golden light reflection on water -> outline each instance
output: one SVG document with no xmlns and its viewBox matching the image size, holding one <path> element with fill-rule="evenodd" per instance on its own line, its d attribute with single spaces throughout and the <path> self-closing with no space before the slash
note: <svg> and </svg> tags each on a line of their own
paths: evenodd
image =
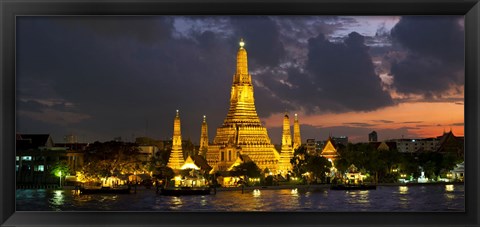
<svg viewBox="0 0 480 227">
<path fill-rule="evenodd" d="M 346 191 L 348 203 L 354 203 L 368 205 L 370 204 L 369 195 L 370 191 L 366 190 L 362 190 L 358 191 Z"/>
<path fill-rule="evenodd" d="M 399 186 L 399 192 L 400 196 L 398 198 L 398 203 L 402 209 L 407 209 L 409 207 L 410 201 L 410 200 L 407 195 L 408 195 L 408 190 L 410 189 L 406 186 Z"/>
<path fill-rule="evenodd" d="M 445 191 L 449 192 L 453 192 L 454 190 L 454 185 L 445 185 Z"/>
<path fill-rule="evenodd" d="M 353 191 L 347 192 L 343 191 L 317 190 L 313 191 L 300 188 L 296 190 L 288 189 L 275 190 L 261 189 L 254 194 L 253 190 L 237 191 L 219 191 L 217 195 L 172 197 L 158 195 L 151 191 L 141 191 L 137 194 L 123 195 L 94 194 L 90 195 L 75 195 L 69 190 L 17 190 L 17 210 L 86 210 L 99 211 L 103 210 L 136 211 L 235 211 L 375 211 L 380 207 L 386 211 L 412 211 L 455 210 L 464 211 L 464 192 L 463 185 L 440 185 L 424 186 L 428 193 L 419 193 L 423 190 L 420 186 L 410 187 L 406 186 L 382 187 L 378 190 L 366 191 Z M 434 203 L 422 202 L 423 201 L 439 201 Z"/>
<path fill-rule="evenodd" d="M 202 196 L 200 202 L 201 206 L 207 206 L 207 201 L 205 197 L 206 196 Z"/>
<path fill-rule="evenodd" d="M 295 197 L 298 197 L 298 189 L 296 188 L 291 190 L 291 195 Z"/>
<path fill-rule="evenodd" d="M 451 193 L 452 192 L 454 192 L 454 185 L 445 185 L 445 191 L 449 193 L 445 193 L 444 195 L 447 200 L 454 200 L 456 199 L 456 195 Z"/>
<path fill-rule="evenodd" d="M 171 204 L 172 204 L 171 208 L 174 209 L 179 209 L 183 207 L 183 202 L 181 197 L 176 196 L 172 196 L 171 199 Z"/>
<path fill-rule="evenodd" d="M 256 190 L 252 190 L 254 191 L 252 192 L 254 197 L 260 197 L 261 195 L 261 191 L 258 189 L 254 189 Z"/>
<path fill-rule="evenodd" d="M 50 200 L 50 204 L 54 205 L 55 206 L 60 206 L 64 205 L 65 199 L 65 195 L 64 195 L 62 190 L 55 190 L 51 199 Z"/>
<path fill-rule="evenodd" d="M 444 194 L 445 198 L 447 198 L 447 200 L 455 200 L 456 198 L 457 197 L 453 194 Z"/>
</svg>

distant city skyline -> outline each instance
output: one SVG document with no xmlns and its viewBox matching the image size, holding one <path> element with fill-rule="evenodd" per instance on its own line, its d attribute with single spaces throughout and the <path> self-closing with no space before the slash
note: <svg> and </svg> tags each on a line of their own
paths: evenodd
<svg viewBox="0 0 480 227">
<path fill-rule="evenodd" d="M 50 17 L 17 17 L 17 133 L 51 133 L 54 142 L 62 143 L 65 135 L 75 134 L 80 142 L 107 141 L 119 136 L 126 141 L 145 136 L 161 140 L 172 138 L 175 110 L 179 110 L 182 123 L 182 137 L 198 145 L 203 115 L 207 118 L 210 142 L 227 114 L 239 38 L 244 38 L 249 58 L 249 70 L 252 76 L 257 111 L 273 143 L 280 145 L 283 115 L 288 112 L 293 126 L 293 114 L 298 113 L 303 142 L 310 138 L 326 140 L 328 136 L 348 136 L 351 142 L 366 142 L 371 131 L 377 131 L 379 141 L 398 138 L 423 138 L 440 136 L 443 132 L 452 130 L 455 135 L 464 136 L 464 39 L 463 16 L 206 16 Z"/>
</svg>

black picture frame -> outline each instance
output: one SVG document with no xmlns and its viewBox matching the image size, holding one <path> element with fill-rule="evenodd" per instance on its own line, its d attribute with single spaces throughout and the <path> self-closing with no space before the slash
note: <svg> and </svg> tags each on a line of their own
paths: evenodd
<svg viewBox="0 0 480 227">
<path fill-rule="evenodd" d="M 478 0 L 382 0 L 303 0 L 299 1 L 289 0 L 268 1 L 264 0 L 233 1 L 209 0 L 162 0 L 158 1 L 148 0 L 137 1 L 133 0 L 99 1 L 79 0 L 62 1 L 53 0 L 0 0 L 1 29 L 1 50 L 0 65 L 2 91 L 0 97 L 2 109 L 1 113 L 0 158 L 0 223 L 4 226 L 67 226 L 71 225 L 86 226 L 183 226 L 187 225 L 200 226 L 247 226 L 275 226 L 279 225 L 292 226 L 306 225 L 315 226 L 362 226 L 383 225 L 422 226 L 426 225 L 439 226 L 479 226 L 479 166 L 480 162 L 479 155 L 479 97 L 480 27 L 480 5 Z M 419 213 L 372 213 L 300 212 L 296 213 L 272 212 L 103 212 L 15 212 L 15 64 L 15 17 L 21 15 L 183 15 L 249 15 L 253 14 L 280 15 L 465 15 L 465 52 L 466 56 L 465 103 L 465 166 L 467 170 L 465 188 L 466 212 L 437 213 L 433 212 Z"/>
</svg>

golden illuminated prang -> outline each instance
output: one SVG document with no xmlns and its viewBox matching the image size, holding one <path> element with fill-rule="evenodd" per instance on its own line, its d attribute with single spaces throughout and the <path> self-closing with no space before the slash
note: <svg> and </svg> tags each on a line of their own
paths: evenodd
<svg viewBox="0 0 480 227">
<path fill-rule="evenodd" d="M 200 142 L 199 155 L 205 157 L 208 150 L 208 142 L 209 144 L 208 135 L 208 128 L 206 120 L 206 116 L 204 114 L 201 130 Z"/>
<path fill-rule="evenodd" d="M 222 125 L 218 128 L 212 144 L 208 147 L 207 158 L 208 164 L 217 170 L 227 170 L 235 161 L 239 155 L 248 155 L 251 160 L 256 163 L 261 170 L 268 168 L 268 170 L 275 173 L 278 166 L 279 155 L 269 137 L 266 128 L 263 127 L 257 114 L 254 99 L 253 85 L 251 80 L 251 76 L 248 71 L 247 53 L 244 47 L 245 43 L 242 38 L 239 44 L 240 46 L 237 53 L 236 73 L 233 77 L 230 100 L 230 107 L 227 115 Z"/>
<path fill-rule="evenodd" d="M 294 134 L 293 149 L 297 149 L 302 144 L 300 132 L 300 126 L 298 120 L 298 116 L 299 115 L 295 114 L 294 123 Z"/>
<path fill-rule="evenodd" d="M 172 149 L 168 162 L 167 166 L 175 170 L 177 170 L 181 168 L 184 163 L 184 159 L 182 149 L 182 145 L 181 126 L 179 114 L 179 112 L 177 109 L 176 114 L 174 121 L 174 129 L 173 134 Z"/>
<path fill-rule="evenodd" d="M 290 171 L 292 171 L 292 165 L 290 161 L 293 157 L 294 150 L 293 149 L 292 144 L 292 140 L 290 130 L 290 121 L 289 117 L 286 113 L 283 120 L 282 145 L 279 162 L 278 169 L 280 174 L 285 175 Z"/>
</svg>

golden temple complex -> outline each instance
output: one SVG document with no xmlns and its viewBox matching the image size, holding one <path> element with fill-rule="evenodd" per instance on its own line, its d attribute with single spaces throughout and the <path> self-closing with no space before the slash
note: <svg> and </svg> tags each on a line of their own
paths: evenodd
<svg viewBox="0 0 480 227">
<path fill-rule="evenodd" d="M 243 162 L 253 161 L 262 171 L 267 173 L 284 175 L 293 169 L 290 161 L 293 156 L 294 149 L 301 145 L 300 130 L 297 114 L 295 114 L 294 129 L 294 139 L 292 144 L 292 137 L 290 131 L 290 119 L 286 113 L 283 122 L 282 144 L 281 153 L 277 151 L 271 141 L 266 128 L 262 124 L 257 114 L 255 104 L 253 86 L 251 76 L 248 71 L 247 53 L 244 47 L 245 43 L 241 40 L 239 49 L 237 53 L 236 71 L 233 76 L 233 80 L 230 97 L 230 107 L 226 117 L 223 123 L 217 130 L 213 142 L 209 144 L 206 116 L 203 116 L 203 120 L 201 128 L 199 155 L 205 158 L 209 166 L 213 168 L 212 171 L 229 171 L 235 166 Z M 174 121 L 174 126 L 172 150 L 167 166 L 175 170 L 186 168 L 185 166 L 192 166 L 192 160 L 189 156 L 186 162 L 183 156 L 182 149 L 182 141 L 180 119 L 178 109 Z"/>
<path fill-rule="evenodd" d="M 245 43 L 241 40 L 239 49 L 237 53 L 236 72 L 233 76 L 233 81 L 230 98 L 230 107 L 227 115 L 223 123 L 217 130 L 213 143 L 209 145 L 206 157 L 208 164 L 217 170 L 227 170 L 237 159 L 241 155 L 247 155 L 262 170 L 267 169 L 272 172 L 277 172 L 280 155 L 271 142 L 267 130 L 262 124 L 257 114 L 254 99 L 254 91 L 251 76 L 248 71 L 247 52 L 244 47 Z"/>
</svg>

